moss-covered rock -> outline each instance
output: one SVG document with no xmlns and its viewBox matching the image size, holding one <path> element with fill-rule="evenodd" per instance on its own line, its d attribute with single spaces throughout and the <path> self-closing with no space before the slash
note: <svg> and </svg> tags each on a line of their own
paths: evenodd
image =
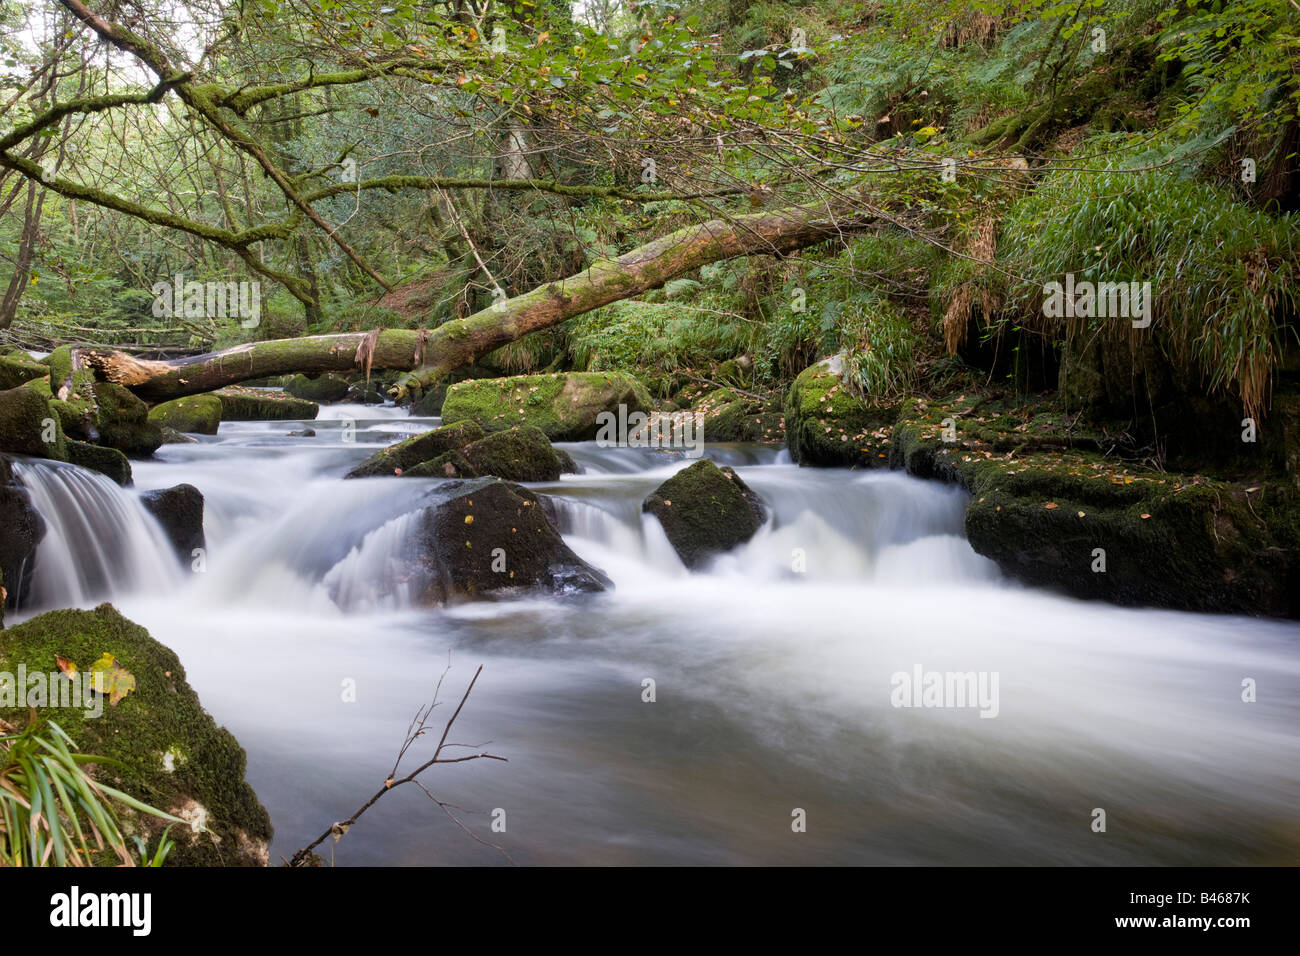
<svg viewBox="0 0 1300 956">
<path fill-rule="evenodd" d="M 407 469 L 432 460 L 448 451 L 459 448 L 485 436 L 483 431 L 475 422 L 464 422 L 438 428 L 387 447 L 359 464 L 346 474 L 344 478 L 359 478 L 386 475 L 404 474 Z"/>
<path fill-rule="evenodd" d="M 168 865 L 266 865 L 272 831 L 269 817 L 245 779 L 246 754 L 233 736 L 213 721 L 186 680 L 185 671 L 176 655 L 106 603 L 92 611 L 63 610 L 50 612 L 6 630 L 0 645 L 0 670 L 15 673 L 22 664 L 28 673 L 57 674 L 56 657 L 71 659 L 84 672 L 106 652 L 135 678 L 135 689 L 113 707 L 104 702 L 101 716 L 91 717 L 80 707 L 49 708 L 46 712 L 72 737 L 82 752 L 119 760 L 122 766 L 95 764 L 94 775 L 140 800 L 207 828 L 205 833 L 173 826 L 170 835 L 178 843 L 167 861 Z M 165 823 L 152 817 L 126 812 L 123 823 L 135 832 L 148 837 L 149 847 L 156 847 Z M 29 719 L 26 707 L 0 707 L 0 717 L 20 727 Z"/>
<path fill-rule="evenodd" d="M 183 433 L 169 426 L 164 425 L 161 430 L 163 438 L 163 444 L 183 444 L 198 443 L 198 440 L 191 435 Z"/>
<path fill-rule="evenodd" d="M 34 507 L 26 489 L 15 477 L 8 459 L 0 455 L 0 588 L 7 589 L 6 595 L 0 599 L 0 608 L 15 606 L 33 567 L 32 558 L 46 531 L 46 524 Z"/>
<path fill-rule="evenodd" d="M 725 387 L 709 392 L 696 401 L 693 409 L 700 417 L 703 439 L 709 442 L 756 442 L 779 443 L 785 440 L 784 415 L 779 403 L 764 401 Z"/>
<path fill-rule="evenodd" d="M 574 372 L 461 381 L 449 387 L 441 411 L 444 422 L 476 421 L 487 432 L 499 431 L 519 425 L 530 425 L 540 429 L 551 441 L 579 441 L 595 439 L 601 427 L 596 416 L 607 411 L 617 414 L 620 405 L 625 405 L 628 412 L 649 411 L 653 406 L 649 393 L 634 377 L 622 372 L 578 373 Z"/>
<path fill-rule="evenodd" d="M 459 449 L 453 449 L 429 461 L 420 463 L 401 472 L 403 477 L 418 478 L 435 478 L 444 479 L 477 477 L 477 473 L 473 466 L 467 461 Z"/>
<path fill-rule="evenodd" d="M 350 387 L 346 377 L 330 374 L 323 374 L 313 377 L 299 374 L 289 377 L 285 382 L 284 391 L 293 397 L 317 403 L 330 403 L 342 401 L 348 394 Z"/>
<path fill-rule="evenodd" d="M 93 387 L 97 411 L 98 444 L 117 449 L 134 458 L 148 458 L 162 445 L 161 427 L 148 419 L 149 406 L 127 389 L 114 383 L 96 382 Z"/>
<path fill-rule="evenodd" d="M 45 378 L 49 375 L 50 369 L 45 365 L 32 359 L 23 352 L 13 352 L 0 356 L 0 391 L 18 387 L 31 380 Z"/>
<path fill-rule="evenodd" d="M 127 486 L 132 484 L 132 471 L 129 461 L 123 453 L 116 449 L 70 439 L 67 441 L 68 461 L 72 464 L 101 473 L 111 478 L 120 485 Z"/>
<path fill-rule="evenodd" d="M 1300 616 L 1300 496 L 1286 481 L 1230 482 L 1197 475 L 1154 471 L 1094 451 L 1095 438 L 1073 433 L 1071 415 L 1001 413 L 978 406 L 978 399 L 964 397 L 946 402 L 908 401 L 894 433 L 893 463 L 916 475 L 957 482 L 972 492 L 964 525 L 974 550 L 996 561 L 1005 572 L 1031 584 L 1057 588 L 1073 595 L 1125 604 L 1291 617 Z"/>
<path fill-rule="evenodd" d="M 684 469 L 663 483 L 645 499 L 642 509 L 658 518 L 670 542 L 686 566 L 693 569 L 703 566 L 710 558 L 748 541 L 763 524 L 767 511 L 760 497 L 748 487 L 730 467 L 721 468 L 705 457 Z"/>
<path fill-rule="evenodd" d="M 57 348 L 48 356 L 48 370 L 51 387 L 57 398 L 59 392 L 71 382 L 73 378 L 72 346 L 65 345 Z"/>
<path fill-rule="evenodd" d="M 193 558 L 193 550 L 205 548 L 204 519 L 204 498 L 199 489 L 189 484 L 181 484 L 171 488 L 141 493 L 141 503 L 159 522 L 182 562 L 188 565 Z"/>
<path fill-rule="evenodd" d="M 366 405 L 382 405 L 387 400 L 381 388 L 372 381 L 371 383 L 359 382 L 350 385 L 342 400 L 351 403 Z"/>
<path fill-rule="evenodd" d="M 195 433 L 207 435 L 217 435 L 223 412 L 222 399 L 212 394 L 201 394 L 181 398 L 159 404 L 149 411 L 148 419 L 164 428 L 169 428 L 182 433 Z"/>
<path fill-rule="evenodd" d="M 38 390 L 26 386 L 0 391 L 0 450 L 11 453 L 66 461 L 68 453 L 61 420 Z"/>
<path fill-rule="evenodd" d="M 57 417 L 65 435 L 79 440 L 92 441 L 98 439 L 97 412 L 93 390 L 93 378 L 87 373 L 78 373 L 75 389 L 64 389 L 65 401 L 54 398 L 48 379 L 34 379 L 27 382 L 23 387 L 38 394 L 48 402 L 51 410 Z"/>
<path fill-rule="evenodd" d="M 261 421 L 314 420 L 320 411 L 317 403 L 296 398 L 277 391 L 251 389 L 238 386 L 231 386 L 212 392 L 222 403 L 222 421 Z"/>
<path fill-rule="evenodd" d="M 879 467 L 887 464 L 889 453 L 889 432 L 898 415 L 899 403 L 886 400 L 866 400 L 851 393 L 840 378 L 841 362 L 837 356 L 811 366 L 798 376 L 788 392 L 785 405 L 785 428 L 792 459 L 801 464 L 820 466 Z"/>
<path fill-rule="evenodd" d="M 554 449 L 541 430 L 528 426 L 521 426 L 504 431 L 492 433 L 457 450 L 445 453 L 430 463 L 430 469 L 403 473 L 411 476 L 464 477 L 493 476 L 516 482 L 542 482 L 558 480 L 562 473 L 576 471 L 576 465 L 567 453 Z"/>
<path fill-rule="evenodd" d="M 411 414 L 416 417 L 437 417 L 441 415 L 448 387 L 445 383 L 438 383 L 422 392 L 418 398 L 412 403 Z"/>
<path fill-rule="evenodd" d="M 521 486 L 496 479 L 479 479 L 465 482 L 450 482 L 438 489 L 438 503 L 427 509 L 422 519 L 418 557 L 426 584 L 423 594 L 424 603 L 437 604 L 518 589 L 539 589 L 558 594 L 599 592 L 612 585 L 602 572 L 583 561 L 566 545 L 537 496 Z"/>
<path fill-rule="evenodd" d="M 95 381 L 91 372 L 84 368 L 72 372 L 69 367 L 70 384 L 65 383 L 52 393 L 49 379 L 38 379 L 27 382 L 23 388 L 40 396 L 57 418 L 63 432 L 70 438 L 119 450 L 133 458 L 148 458 L 162 443 L 162 433 L 157 424 L 150 421 L 146 404 L 123 386 L 112 383 Z"/>
</svg>

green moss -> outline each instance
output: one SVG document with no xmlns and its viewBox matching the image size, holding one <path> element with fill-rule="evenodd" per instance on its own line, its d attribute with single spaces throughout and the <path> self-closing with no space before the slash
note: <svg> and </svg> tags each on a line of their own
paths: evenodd
<svg viewBox="0 0 1300 956">
<path fill-rule="evenodd" d="M 47 400 L 37 390 L 25 387 L 0 391 L 0 450 L 19 454 L 65 461 L 68 457 L 66 440 L 60 420 Z"/>
<path fill-rule="evenodd" d="M 504 431 L 490 434 L 463 447 L 459 453 L 471 471 L 465 472 L 460 464 L 456 463 L 463 477 L 493 475 L 510 481 L 529 482 L 557 481 L 563 471 L 572 470 L 572 462 L 561 458 L 542 431 L 531 426 L 520 426 Z"/>
<path fill-rule="evenodd" d="M 910 400 L 904 407 L 894 433 L 892 463 L 916 475 L 957 482 L 972 492 L 964 526 L 972 546 L 1017 578 L 1077 595 L 1127 604 L 1295 617 L 1300 611 L 1295 582 L 1300 572 L 1300 496 L 1289 482 L 1262 480 L 1255 484 L 1229 482 L 1196 475 L 1156 471 L 1099 453 L 1095 436 L 1075 431 L 1073 417 L 1057 413 L 1007 410 L 965 396 L 947 401 Z"/>
<path fill-rule="evenodd" d="M 124 487 L 132 484 L 132 473 L 129 461 L 120 450 L 69 439 L 67 443 L 68 461 L 72 464 L 105 474 Z"/>
<path fill-rule="evenodd" d="M 162 445 L 161 427 L 148 419 L 148 406 L 139 398 L 122 386 L 107 382 L 94 382 L 93 392 L 97 408 L 98 443 L 121 451 L 130 457 L 147 458 Z"/>
<path fill-rule="evenodd" d="M 390 446 L 377 453 L 351 470 L 345 478 L 358 478 L 405 473 L 406 469 L 431 461 L 448 451 L 460 448 L 483 437 L 485 432 L 474 422 L 469 421 L 441 427 Z"/>
<path fill-rule="evenodd" d="M 6 630 L 0 646 L 0 669 L 14 674 L 21 663 L 29 673 L 56 673 L 56 656 L 69 658 L 85 671 L 106 652 L 135 677 L 136 689 L 113 707 L 105 702 L 100 717 L 86 717 L 84 709 L 73 707 L 47 708 L 46 712 L 66 730 L 82 751 L 115 759 L 125 766 L 97 766 L 96 775 L 143 801 L 178 815 L 195 814 L 197 805 L 207 811 L 209 835 L 171 830 L 178 844 L 167 863 L 182 865 L 253 865 L 264 862 L 271 831 L 269 818 L 244 778 L 246 756 L 234 737 L 214 723 L 185 679 L 185 671 L 175 654 L 105 603 L 93 611 L 60 610 L 48 613 Z M 146 831 L 155 847 L 163 822 L 140 815 L 131 821 L 137 832 Z M 0 709 L 0 717 L 20 726 L 28 717 L 24 707 Z M 185 755 L 169 773 L 164 760 L 168 751 Z"/>
<path fill-rule="evenodd" d="M 693 569 L 703 566 L 714 555 L 732 549 L 752 537 L 764 520 L 765 510 L 760 498 L 747 486 L 731 468 L 721 468 L 705 457 L 675 474 L 648 496 L 643 503 L 643 510 L 658 517 L 670 542 L 686 566 Z"/>
<path fill-rule="evenodd" d="M 595 439 L 599 430 L 597 416 L 604 411 L 617 412 L 620 404 L 625 405 L 628 412 L 650 410 L 654 405 L 644 386 L 630 375 L 620 372 L 604 373 L 562 373 L 467 380 L 454 384 L 448 389 L 442 409 L 443 420 L 448 423 L 473 420 L 489 433 L 521 425 L 537 427 L 552 441 L 578 441 Z"/>
<path fill-rule="evenodd" d="M 72 347 L 67 345 L 56 348 L 48 357 L 49 367 L 48 371 L 53 390 L 57 393 L 72 377 L 72 364 L 71 355 Z"/>
<path fill-rule="evenodd" d="M 784 416 L 779 403 L 762 401 L 726 388 L 716 389 L 697 400 L 693 410 L 701 415 L 704 440 L 711 442 L 764 442 L 779 443 L 785 439 Z"/>
<path fill-rule="evenodd" d="M 345 378 L 337 375 L 323 374 L 313 378 L 300 374 L 289 377 L 284 384 L 284 391 L 294 397 L 318 403 L 329 403 L 342 401 L 348 395 L 349 383 Z"/>
<path fill-rule="evenodd" d="M 317 403 L 295 398 L 279 392 L 249 389 L 236 386 L 232 386 L 210 393 L 219 399 L 222 404 L 222 421 L 263 421 L 314 420 L 320 411 Z"/>
<path fill-rule="evenodd" d="M 216 435 L 222 418 L 223 407 L 221 399 L 210 393 L 181 398 L 160 404 L 149 411 L 148 419 L 162 427 L 170 428 L 183 433 L 196 433 L 210 435 Z"/>
<path fill-rule="evenodd" d="M 888 462 L 890 440 L 889 432 L 897 417 L 899 404 L 892 401 L 867 401 L 852 394 L 840 378 L 835 360 L 828 360 L 809 367 L 798 376 L 788 392 L 785 405 L 785 427 L 792 458 L 798 463 L 823 466 L 881 467 Z"/>
<path fill-rule="evenodd" d="M 0 390 L 6 390 L 17 387 L 31 380 L 44 378 L 48 376 L 50 371 L 48 367 L 30 358 L 25 353 L 15 352 L 0 356 Z"/>
</svg>

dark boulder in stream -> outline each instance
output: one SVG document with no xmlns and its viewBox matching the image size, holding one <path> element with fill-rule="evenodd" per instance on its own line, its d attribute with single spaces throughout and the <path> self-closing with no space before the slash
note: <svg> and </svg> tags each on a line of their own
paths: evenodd
<svg viewBox="0 0 1300 956">
<path fill-rule="evenodd" d="M 711 558 L 749 540 L 764 523 L 766 508 L 761 498 L 747 486 L 729 466 L 721 468 L 705 457 L 669 478 L 645 499 L 642 510 L 657 516 L 670 542 L 685 565 L 692 569 L 700 568 Z"/>
<path fill-rule="evenodd" d="M 256 389 L 239 386 L 230 386 L 210 393 L 220 400 L 222 408 L 221 421 L 277 421 L 314 420 L 319 413 L 319 403 L 296 398 L 281 392 L 265 389 Z"/>
<path fill-rule="evenodd" d="M 25 488 L 13 474 L 8 460 L 0 455 L 0 625 L 3 625 L 3 609 L 5 605 L 14 606 L 22 589 L 24 577 L 30 574 L 32 567 L 31 559 L 46 530 L 46 524 L 34 507 Z"/>
<path fill-rule="evenodd" d="M 204 511 L 204 499 L 202 493 L 191 484 L 181 484 L 171 488 L 143 493 L 140 497 L 143 505 L 160 523 L 183 563 L 189 563 L 193 556 L 193 551 L 205 547 L 205 540 L 203 523 Z"/>
<path fill-rule="evenodd" d="M 72 464 L 101 473 L 111 478 L 119 485 L 130 486 L 133 480 L 130 463 L 124 453 L 114 448 L 68 439 L 67 443 L 68 461 Z"/>
<path fill-rule="evenodd" d="M 389 446 L 373 455 L 347 473 L 345 479 L 401 474 L 407 469 L 431 460 L 483 437 L 484 431 L 474 422 L 463 422 L 432 430 Z"/>
<path fill-rule="evenodd" d="M 314 377 L 300 374 L 290 377 L 284 384 L 284 392 L 295 398 L 322 404 L 342 401 L 348 395 L 349 383 L 343 376 L 331 374 L 322 374 Z"/>
<path fill-rule="evenodd" d="M 437 502 L 426 510 L 421 519 L 416 561 L 428 575 L 420 603 L 439 604 L 460 599 L 470 599 L 516 589 L 539 589 L 558 594 L 599 592 L 613 586 L 605 574 L 584 561 L 566 545 L 539 498 L 524 487 L 496 479 L 450 482 L 436 490 Z"/>
<path fill-rule="evenodd" d="M 403 472 L 408 477 L 470 478 L 484 476 L 496 476 L 508 481 L 529 482 L 547 482 L 559 480 L 561 473 L 577 472 L 577 466 L 567 452 L 555 449 L 542 431 L 532 426 L 519 426 L 505 431 L 492 433 Z"/>
</svg>

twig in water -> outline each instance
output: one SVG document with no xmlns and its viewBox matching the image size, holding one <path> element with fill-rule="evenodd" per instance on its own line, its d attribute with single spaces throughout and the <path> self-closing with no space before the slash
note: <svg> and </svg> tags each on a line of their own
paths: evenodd
<svg viewBox="0 0 1300 956">
<path fill-rule="evenodd" d="M 482 751 L 464 756 L 443 758 L 442 753 L 446 747 L 468 747 L 472 745 L 448 743 L 447 739 L 452 727 L 459 716 L 482 670 L 481 664 L 476 671 L 455 711 L 447 722 L 433 756 L 409 774 L 397 779 L 398 767 L 411 745 L 426 732 L 426 723 L 433 710 L 438 704 L 438 695 L 447 671 L 440 676 L 433 700 L 418 711 L 408 727 L 407 733 L 392 770 L 381 788 L 346 820 L 334 823 L 311 843 L 296 852 L 288 862 L 289 867 L 307 865 L 315 848 L 331 837 L 337 841 L 372 806 L 384 795 L 407 783 L 414 783 L 463 830 L 478 842 L 497 850 L 514 863 L 503 847 L 483 840 L 471 831 L 452 811 L 460 808 L 438 799 L 416 778 L 434 764 L 463 762 L 480 759 L 507 761 L 507 758 Z"/>
</svg>

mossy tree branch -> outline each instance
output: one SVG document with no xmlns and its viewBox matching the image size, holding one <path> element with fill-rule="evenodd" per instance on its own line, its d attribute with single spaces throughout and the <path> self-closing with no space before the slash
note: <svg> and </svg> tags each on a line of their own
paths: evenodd
<svg viewBox="0 0 1300 956">
<path fill-rule="evenodd" d="M 610 303 L 653 289 L 687 272 L 713 262 L 756 254 L 782 255 L 868 227 L 881 218 L 862 203 L 849 207 L 790 207 L 715 220 L 677 230 L 615 259 L 601 259 L 580 273 L 495 304 L 479 312 L 431 330 L 383 330 L 259 342 L 171 362 L 145 361 L 118 351 L 79 349 L 75 353 L 102 378 L 125 386 L 143 398 L 155 401 L 208 391 L 242 381 L 291 373 L 343 372 L 375 369 L 413 371 L 389 392 L 396 398 L 404 398 L 411 389 L 428 387 L 444 375 L 509 342 Z"/>
</svg>

